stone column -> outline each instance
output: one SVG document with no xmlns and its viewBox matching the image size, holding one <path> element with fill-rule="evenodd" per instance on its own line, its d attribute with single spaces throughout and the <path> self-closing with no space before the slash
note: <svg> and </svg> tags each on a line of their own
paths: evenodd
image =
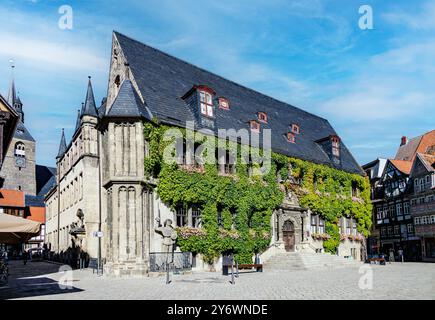
<svg viewBox="0 0 435 320">
<path fill-rule="evenodd" d="M 128 224 L 127 217 L 127 190 L 125 186 L 120 186 L 118 193 L 118 205 L 119 223 L 118 227 L 119 239 L 119 261 L 122 262 L 128 260 L 128 251 L 127 228 Z"/>
</svg>

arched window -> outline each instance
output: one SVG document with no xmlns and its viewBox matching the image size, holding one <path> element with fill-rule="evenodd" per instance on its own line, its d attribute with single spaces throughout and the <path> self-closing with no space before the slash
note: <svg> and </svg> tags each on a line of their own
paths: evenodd
<svg viewBox="0 0 435 320">
<path fill-rule="evenodd" d="M 15 143 L 14 154 L 16 157 L 25 157 L 25 147 L 24 143 L 20 142 Z"/>
<path fill-rule="evenodd" d="M 119 88 L 120 84 L 121 80 L 120 82 L 120 77 L 118 74 L 115 78 L 114 82 L 117 87 Z"/>
</svg>

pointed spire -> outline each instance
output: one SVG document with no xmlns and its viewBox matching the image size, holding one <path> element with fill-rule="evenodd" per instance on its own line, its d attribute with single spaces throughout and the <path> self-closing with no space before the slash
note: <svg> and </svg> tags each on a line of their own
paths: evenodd
<svg viewBox="0 0 435 320">
<path fill-rule="evenodd" d="M 77 131 L 79 128 L 81 124 L 81 111 L 79 108 L 77 111 L 78 113 L 76 123 L 75 131 Z"/>
<path fill-rule="evenodd" d="M 98 117 L 98 113 L 96 107 L 93 91 L 91 82 L 91 78 L 89 75 L 88 85 L 85 103 L 81 116 L 87 115 L 91 116 Z"/>
<path fill-rule="evenodd" d="M 8 97 L 7 102 L 12 106 L 14 106 L 16 99 L 16 92 L 14 80 L 14 70 L 15 66 L 13 62 L 13 60 L 8 61 L 11 63 L 11 80 L 9 88 Z"/>
<path fill-rule="evenodd" d="M 14 77 L 14 69 L 15 67 L 14 62 L 12 59 L 9 61 L 11 65 L 11 78 L 7 102 L 16 110 L 20 117 L 21 122 L 25 123 L 24 122 L 24 113 L 22 109 L 23 105 L 16 91 Z"/>
<path fill-rule="evenodd" d="M 66 151 L 67 147 L 66 145 L 66 141 L 63 127 L 62 130 L 62 134 L 60 143 L 59 147 L 58 156 L 57 154 L 56 159 L 58 159 L 62 157 Z"/>
</svg>

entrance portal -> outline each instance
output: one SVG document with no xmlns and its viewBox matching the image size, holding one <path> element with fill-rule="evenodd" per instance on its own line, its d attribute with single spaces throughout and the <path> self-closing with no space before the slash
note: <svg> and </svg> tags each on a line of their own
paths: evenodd
<svg viewBox="0 0 435 320">
<path fill-rule="evenodd" d="M 282 232 L 283 230 L 283 238 L 285 250 L 288 252 L 290 252 L 294 251 L 295 247 L 295 239 L 294 224 L 289 220 L 288 220 L 284 222 Z"/>
</svg>

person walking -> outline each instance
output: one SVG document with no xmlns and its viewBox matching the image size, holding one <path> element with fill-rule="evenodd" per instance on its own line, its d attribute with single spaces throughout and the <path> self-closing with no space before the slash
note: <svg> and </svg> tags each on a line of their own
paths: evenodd
<svg viewBox="0 0 435 320">
<path fill-rule="evenodd" d="M 402 262 L 403 264 L 404 260 L 403 252 L 402 248 L 399 248 L 398 253 L 400 262 Z"/>
<path fill-rule="evenodd" d="M 24 266 L 25 264 L 26 266 L 27 260 L 27 251 L 23 251 L 22 256 Z"/>
<path fill-rule="evenodd" d="M 390 263 L 395 262 L 394 253 L 394 249 L 391 248 L 389 252 L 389 263 L 392 264 Z"/>
</svg>

